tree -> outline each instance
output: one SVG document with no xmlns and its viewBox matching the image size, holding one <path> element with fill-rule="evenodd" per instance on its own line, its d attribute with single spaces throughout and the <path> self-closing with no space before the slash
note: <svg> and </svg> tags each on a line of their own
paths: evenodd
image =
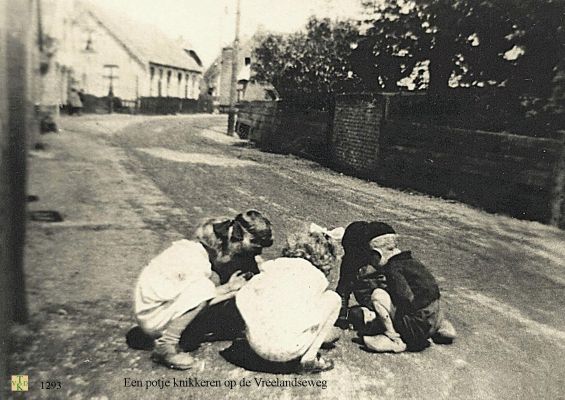
<svg viewBox="0 0 565 400">
<path fill-rule="evenodd" d="M 305 31 L 288 35 L 266 34 L 254 52 L 255 63 L 253 67 L 254 77 L 257 81 L 271 83 L 276 89 L 283 99 L 293 99 L 302 102 L 307 99 L 314 99 L 325 102 L 330 94 L 337 90 L 342 82 L 350 79 L 351 72 L 350 57 L 353 44 L 358 40 L 358 30 L 355 23 L 348 21 L 333 22 L 329 19 L 319 19 L 311 17 L 305 27 Z"/>
<path fill-rule="evenodd" d="M 561 21 L 563 14 L 563 0 L 423 0 L 381 0 L 364 2 L 366 17 L 364 24 L 367 28 L 362 40 L 353 55 L 352 63 L 355 71 L 369 87 L 398 91 L 398 81 L 411 80 L 414 88 L 426 88 L 433 92 L 444 92 L 450 85 L 469 86 L 505 86 L 517 93 L 544 96 L 549 93 L 559 60 L 563 58 L 563 46 L 565 39 Z"/>
<path fill-rule="evenodd" d="M 425 38 L 422 29 L 422 25 L 417 12 L 404 13 L 403 9 L 404 4 L 400 2 L 390 2 L 379 4 L 375 2 L 364 2 L 367 18 L 364 22 L 366 31 L 352 55 L 352 66 L 355 72 L 370 90 L 383 89 L 389 91 L 398 90 L 397 83 L 404 78 L 409 76 L 414 68 L 421 58 L 417 51 L 418 41 Z"/>
</svg>

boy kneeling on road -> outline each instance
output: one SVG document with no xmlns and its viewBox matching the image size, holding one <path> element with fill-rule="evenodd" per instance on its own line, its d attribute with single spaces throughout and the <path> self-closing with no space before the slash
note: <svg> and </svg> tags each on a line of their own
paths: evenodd
<svg viewBox="0 0 565 400">
<path fill-rule="evenodd" d="M 440 292 L 436 280 L 424 265 L 412 257 L 411 252 L 400 250 L 397 245 L 397 234 L 389 224 L 379 222 L 356 223 L 355 230 L 357 238 L 358 250 L 366 253 L 356 259 L 359 266 L 354 274 L 350 272 L 351 286 L 357 299 L 361 306 L 350 310 L 349 320 L 359 331 L 367 348 L 377 352 L 388 352 L 419 351 L 429 346 L 429 337 L 436 343 L 449 344 L 456 338 L 456 331 L 450 322 L 444 318 L 440 305 Z M 342 264 L 346 271 L 352 268 Z M 344 263 L 349 260 L 344 256 Z"/>
</svg>

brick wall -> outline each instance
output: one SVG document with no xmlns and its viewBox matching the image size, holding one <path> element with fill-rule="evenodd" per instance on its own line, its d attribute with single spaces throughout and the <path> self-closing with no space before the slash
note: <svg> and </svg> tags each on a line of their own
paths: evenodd
<svg viewBox="0 0 565 400">
<path fill-rule="evenodd" d="M 280 101 L 252 101 L 238 104 L 238 114 L 236 129 L 240 136 L 247 137 L 257 144 L 261 149 L 279 153 L 291 153 L 324 162 L 328 162 L 328 133 L 330 116 L 327 111 L 300 109 Z"/>
<path fill-rule="evenodd" d="M 277 102 L 271 101 L 255 101 L 253 102 L 247 102 L 238 104 L 238 112 L 236 126 L 236 130 L 241 137 L 249 139 L 259 145 L 263 143 L 263 138 L 270 134 L 276 124 Z"/>
<path fill-rule="evenodd" d="M 385 120 L 382 127 L 381 146 L 378 163 L 378 181 L 386 185 L 407 187 L 441 197 L 457 199 L 493 212 L 500 212 L 522 218 L 548 222 L 551 217 L 550 207 L 555 167 L 560 153 L 559 143 L 553 140 L 498 133 L 441 127 L 396 120 Z"/>
<path fill-rule="evenodd" d="M 171 97 L 141 97 L 140 100 L 139 112 L 142 114 L 186 114 L 202 112 L 201 100 Z"/>
<path fill-rule="evenodd" d="M 396 97 L 385 95 L 345 95 L 336 97 L 333 129 L 330 139 L 330 153 L 335 167 L 389 186 L 414 189 L 437 196 L 455 199 L 477 206 L 492 212 L 501 212 L 520 218 L 549 222 L 565 228 L 563 194 L 565 190 L 563 177 L 564 153 L 562 141 L 551 139 L 446 127 L 410 122 L 389 112 L 391 103 Z"/>
<path fill-rule="evenodd" d="M 376 97 L 372 95 L 343 95 L 337 97 L 335 103 L 333 126 L 330 136 L 330 147 L 332 163 L 337 169 L 351 172 L 359 176 L 370 178 L 375 178 L 379 147 L 379 139 L 381 131 L 381 122 L 383 118 L 386 101 L 384 97 Z"/>
<path fill-rule="evenodd" d="M 333 111 L 298 110 L 283 102 L 252 102 L 239 105 L 237 129 L 243 136 L 247 136 L 261 148 L 270 151 L 295 154 L 318 160 L 353 175 L 374 180 L 386 186 L 413 189 L 436 196 L 459 200 L 493 212 L 505 213 L 519 218 L 536 220 L 565 228 L 565 155 L 564 144 L 561 140 L 455 128 L 412 122 L 394 114 L 394 103 L 398 96 L 384 94 L 337 95 Z"/>
</svg>

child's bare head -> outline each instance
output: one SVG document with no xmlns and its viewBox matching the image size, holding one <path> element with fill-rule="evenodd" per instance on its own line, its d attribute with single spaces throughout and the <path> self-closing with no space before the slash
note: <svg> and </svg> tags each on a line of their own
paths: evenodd
<svg viewBox="0 0 565 400">
<path fill-rule="evenodd" d="M 263 248 L 270 247 L 273 243 L 273 235 L 271 222 L 259 211 L 251 209 L 237 215 L 234 219 L 231 241 L 234 243 L 240 243 L 241 251 L 251 253 L 255 255 L 261 254 Z"/>
<path fill-rule="evenodd" d="M 230 221 L 228 217 L 220 217 L 216 218 L 209 218 L 201 220 L 194 232 L 193 239 L 199 241 L 206 249 L 210 255 L 210 258 L 214 260 L 223 252 L 224 244 L 225 240 L 221 236 L 217 235 L 215 227 Z"/>
<path fill-rule="evenodd" d="M 272 230 L 270 221 L 262 214 L 258 211 L 254 210 L 250 210 L 239 214 L 234 219 L 226 218 L 210 218 L 202 221 L 197 228 L 193 236 L 195 240 L 199 241 L 205 246 L 214 262 L 225 263 L 229 261 L 237 255 L 245 255 L 254 256 L 260 254 L 263 248 L 271 246 L 273 242 Z"/>
<path fill-rule="evenodd" d="M 311 263 L 317 268 L 321 270 L 325 275 L 329 274 L 337 257 L 337 245 L 335 240 L 327 234 L 320 232 L 314 232 L 306 231 L 292 234 L 287 238 L 287 242 L 282 251 L 283 257 L 300 258 L 305 259 Z"/>
</svg>

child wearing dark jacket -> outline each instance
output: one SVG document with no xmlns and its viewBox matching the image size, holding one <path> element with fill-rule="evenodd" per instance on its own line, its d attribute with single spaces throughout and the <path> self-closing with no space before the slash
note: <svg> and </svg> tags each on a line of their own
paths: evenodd
<svg viewBox="0 0 565 400">
<path fill-rule="evenodd" d="M 406 350 L 419 351 L 430 345 L 427 339 L 431 338 L 437 343 L 451 343 L 456 336 L 455 328 L 444 317 L 440 305 L 440 292 L 436 280 L 424 265 L 412 257 L 411 252 L 400 250 L 397 245 L 397 234 L 390 225 L 380 222 L 367 222 L 359 221 L 352 224 L 346 229 L 342 243 L 345 251 L 342 263 L 337 291 L 342 297 L 342 304 L 346 309 L 351 291 L 361 307 L 353 310 L 357 312 L 357 327 L 363 335 L 364 344 L 371 350 L 378 352 L 401 352 Z M 350 316 L 355 318 L 355 312 Z"/>
</svg>

